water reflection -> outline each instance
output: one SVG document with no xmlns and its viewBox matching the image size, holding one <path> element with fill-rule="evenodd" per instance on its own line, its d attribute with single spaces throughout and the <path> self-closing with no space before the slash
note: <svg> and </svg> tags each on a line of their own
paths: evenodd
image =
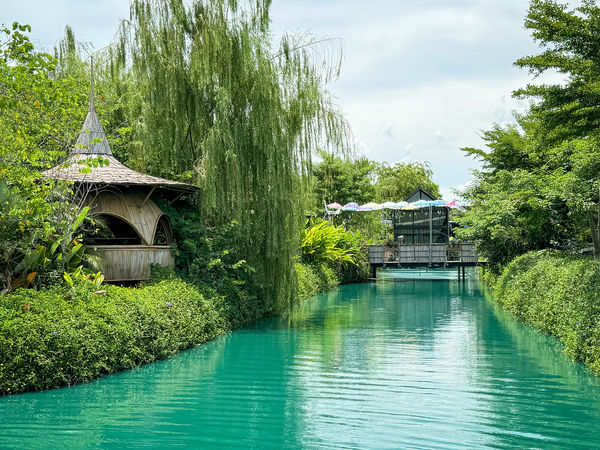
<svg viewBox="0 0 600 450">
<path fill-rule="evenodd" d="M 373 447 L 460 447 L 471 446 L 596 447 L 595 427 L 600 417 L 600 383 L 584 369 L 563 356 L 556 341 L 516 322 L 486 298 L 485 294 L 473 279 L 465 283 L 451 279 L 436 282 L 410 280 L 342 286 L 335 292 L 317 297 L 290 317 L 269 320 L 159 363 L 76 387 L 0 399 L 0 448 L 129 447 L 172 445 L 188 447 Z"/>
</svg>

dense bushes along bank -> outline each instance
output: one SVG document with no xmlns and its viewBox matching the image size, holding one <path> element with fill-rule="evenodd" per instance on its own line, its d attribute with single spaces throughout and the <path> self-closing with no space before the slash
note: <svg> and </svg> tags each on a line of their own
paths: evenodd
<svg viewBox="0 0 600 450">
<path fill-rule="evenodd" d="M 519 319 L 539 329 L 555 336 L 564 343 L 564 352 L 572 358 L 589 366 L 595 373 L 600 374 L 600 264 L 589 257 L 578 257 L 554 251 L 529 252 L 517 258 L 507 265 L 498 278 L 488 280 L 493 287 L 495 299 L 508 311 L 515 314 Z"/>
<path fill-rule="evenodd" d="M 89 286 L 80 286 L 74 291 L 63 288 L 56 288 L 39 291 L 21 289 L 10 295 L 0 298 L 0 393 L 5 394 L 44 389 L 85 382 L 100 376 L 168 357 L 181 350 L 203 343 L 229 331 L 253 323 L 269 314 L 253 297 L 235 296 L 226 298 L 207 286 L 189 283 L 174 275 L 170 275 L 141 287 L 131 288 L 106 285 L 104 295 L 96 295 Z M 297 264 L 299 295 L 304 299 L 337 285 L 337 277 L 329 267 Z"/>
</svg>

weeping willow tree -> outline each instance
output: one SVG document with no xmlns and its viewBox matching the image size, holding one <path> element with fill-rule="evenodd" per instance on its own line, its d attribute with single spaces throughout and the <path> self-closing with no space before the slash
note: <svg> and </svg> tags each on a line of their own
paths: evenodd
<svg viewBox="0 0 600 450">
<path fill-rule="evenodd" d="M 327 83 L 339 75 L 342 56 L 339 43 L 331 40 L 318 41 L 308 36 L 286 35 L 277 46 L 271 44 L 269 0 L 257 0 L 251 3 L 229 0 L 196 1 L 189 6 L 181 0 L 133 0 L 128 21 L 124 21 L 120 29 L 118 43 L 111 50 L 109 71 L 134 80 L 136 96 L 132 101 L 141 118 L 135 125 L 135 135 L 142 143 L 128 159 L 136 168 L 158 175 L 195 183 L 201 187 L 201 208 L 206 221 L 215 224 L 237 220 L 245 231 L 239 245 L 258 269 L 265 288 L 265 300 L 271 307 L 282 310 L 293 304 L 294 269 L 293 262 L 298 250 L 299 229 L 302 225 L 302 191 L 312 153 L 319 147 L 340 150 L 349 142 L 347 125 L 325 88 Z"/>
</svg>

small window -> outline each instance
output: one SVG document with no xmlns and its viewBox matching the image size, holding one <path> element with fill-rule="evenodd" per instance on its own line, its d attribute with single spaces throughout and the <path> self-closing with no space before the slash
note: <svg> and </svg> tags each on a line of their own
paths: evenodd
<svg viewBox="0 0 600 450">
<path fill-rule="evenodd" d="M 129 223 L 122 219 L 115 216 L 103 214 L 101 215 L 92 216 L 90 221 L 86 225 L 84 232 L 84 242 L 88 245 L 141 245 L 142 241 L 140 236 L 134 228 Z"/>
<path fill-rule="evenodd" d="M 173 241 L 173 236 L 172 229 L 169 218 L 163 214 L 160 218 L 158 222 L 154 237 L 153 245 L 171 245 Z"/>
</svg>

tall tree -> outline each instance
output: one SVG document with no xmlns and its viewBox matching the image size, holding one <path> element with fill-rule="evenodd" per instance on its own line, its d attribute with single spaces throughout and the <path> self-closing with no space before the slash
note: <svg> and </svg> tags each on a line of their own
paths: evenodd
<svg viewBox="0 0 600 450">
<path fill-rule="evenodd" d="M 543 147 L 552 149 L 544 155 L 544 167 L 554 166 L 560 177 L 558 188 L 572 210 L 572 216 L 577 217 L 585 216 L 593 240 L 596 257 L 600 256 L 600 178 L 595 170 L 600 137 L 598 130 L 600 126 L 600 91 L 598 79 L 600 72 L 600 10 L 595 0 L 584 0 L 579 7 L 571 9 L 565 4 L 547 0 L 532 0 L 524 26 L 531 29 L 534 38 L 545 50 L 538 54 L 525 57 L 516 61 L 516 66 L 528 68 L 536 76 L 551 69 L 565 75 L 566 82 L 558 84 L 530 84 L 515 95 L 536 99 L 530 109 L 530 115 L 538 121 L 540 133 L 536 137 Z M 578 186 L 578 193 L 573 193 L 567 189 Z"/>
<path fill-rule="evenodd" d="M 517 117 L 518 125 L 506 127 L 496 126 L 484 135 L 489 150 L 464 149 L 468 154 L 482 160 L 484 166 L 473 187 L 467 194 L 475 208 L 463 220 L 470 228 L 462 232 L 466 238 L 478 240 L 481 249 L 488 257 L 504 262 L 511 257 L 501 255 L 505 248 L 510 256 L 535 248 L 554 247 L 568 249 L 585 247 L 592 239 L 596 256 L 600 255 L 600 139 L 598 132 L 600 124 L 600 92 L 598 81 L 600 70 L 600 9 L 593 0 L 584 0 L 579 8 L 570 9 L 567 5 L 548 0 L 531 0 L 525 24 L 543 50 L 538 54 L 524 57 L 516 61 L 516 66 L 528 68 L 535 76 L 551 70 L 565 75 L 564 82 L 553 84 L 530 84 L 514 94 L 533 101 L 527 114 Z"/>
<path fill-rule="evenodd" d="M 418 188 L 423 188 L 436 198 L 440 198 L 439 186 L 432 180 L 433 172 L 430 168 L 428 162 L 414 162 L 410 163 L 395 163 L 393 166 L 386 163 L 379 164 L 376 170 L 377 176 L 376 193 L 378 201 L 399 201 L 403 200 Z"/>
<path fill-rule="evenodd" d="M 555 142 L 566 139 L 584 137 L 594 133 L 600 128 L 600 89 L 598 83 L 598 75 L 600 71 L 600 9 L 594 0 L 584 0 L 580 7 L 569 10 L 568 5 L 548 0 L 532 0 L 524 26 L 531 30 L 534 39 L 544 49 L 541 53 L 520 58 L 515 62 L 515 66 L 527 68 L 534 76 L 549 71 L 556 71 L 566 76 L 566 83 L 544 84 L 529 84 L 526 88 L 516 91 L 517 96 L 538 99 L 531 107 L 531 112 L 539 116 L 548 141 Z"/>
<path fill-rule="evenodd" d="M 197 0 L 189 6 L 182 0 L 133 0 L 129 20 L 123 23 L 119 42 L 111 51 L 110 70 L 122 79 L 132 76 L 137 92 L 128 107 L 141 117 L 132 124 L 134 138 L 142 142 L 131 161 L 139 168 L 155 174 L 196 183 L 202 188 L 201 206 L 205 220 L 215 224 L 237 219 L 245 231 L 238 244 L 246 250 L 252 263 L 258 266 L 265 289 L 266 302 L 283 309 L 292 303 L 293 256 L 297 253 L 301 214 L 301 195 L 312 152 L 318 147 L 339 149 L 347 143 L 347 124 L 333 103 L 324 86 L 339 74 L 341 59 L 340 47 L 332 40 L 317 41 L 305 36 L 285 35 L 276 49 L 271 44 L 269 1 L 241 2 L 234 0 Z"/>
<path fill-rule="evenodd" d="M 316 179 L 315 189 L 317 208 L 322 211 L 323 203 L 338 202 L 342 204 L 353 202 L 361 204 L 373 201 L 375 194 L 375 188 L 374 183 L 376 163 L 364 157 L 360 157 L 353 159 L 344 159 L 324 151 L 319 151 L 322 161 L 315 165 L 313 173 Z"/>
</svg>

